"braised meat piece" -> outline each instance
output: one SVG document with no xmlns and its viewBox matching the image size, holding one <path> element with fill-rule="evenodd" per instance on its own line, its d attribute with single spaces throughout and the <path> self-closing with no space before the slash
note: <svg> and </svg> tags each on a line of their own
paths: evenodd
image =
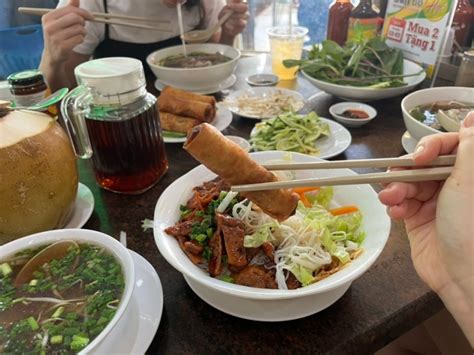
<svg viewBox="0 0 474 355">
<path fill-rule="evenodd" d="M 288 276 L 287 277 L 286 282 L 288 289 L 296 289 L 301 287 L 302 286 L 301 284 L 291 272 L 287 271 L 286 271 Z"/>
<path fill-rule="evenodd" d="M 251 287 L 262 288 L 276 289 L 277 287 L 274 277 L 271 272 L 267 270 L 262 266 L 253 265 L 249 265 L 238 273 L 233 275 L 236 284 L 238 284 Z"/>
<path fill-rule="evenodd" d="M 229 190 L 230 186 L 221 179 L 217 178 L 211 181 L 206 182 L 199 186 L 193 188 L 194 194 L 192 198 L 187 202 L 187 207 L 192 210 L 204 210 L 212 199 L 218 198 L 221 191 L 225 191 Z"/>
<path fill-rule="evenodd" d="M 184 242 L 184 250 L 196 255 L 201 255 L 204 249 L 204 247 L 197 242 L 193 240 L 194 241 L 188 241 Z"/>
<path fill-rule="evenodd" d="M 274 260 L 274 249 L 273 245 L 269 242 L 264 242 L 262 245 L 262 249 L 266 256 L 272 261 Z"/>
<path fill-rule="evenodd" d="M 222 233 L 225 245 L 225 248 L 228 259 L 227 260 L 228 265 L 240 267 L 247 265 L 247 260 L 245 248 L 243 244 L 245 232 L 243 222 L 232 217 L 217 213 L 216 218 L 217 224 Z"/>
<path fill-rule="evenodd" d="M 219 227 L 212 237 L 209 242 L 209 247 L 211 248 L 212 254 L 211 258 L 208 265 L 208 269 L 211 276 L 215 277 L 221 274 L 223 270 L 223 262 L 222 258 L 223 252 L 222 238 L 220 229 Z"/>
<path fill-rule="evenodd" d="M 191 232 L 194 221 L 190 220 L 190 221 L 179 222 L 173 226 L 166 228 L 165 231 L 168 235 L 174 236 L 176 238 L 180 236 L 188 236 Z"/>
<path fill-rule="evenodd" d="M 177 236 L 176 238 L 181 248 L 186 254 L 193 263 L 197 265 L 198 264 L 202 263 L 202 258 L 201 254 L 199 255 L 197 255 L 187 250 L 187 249 L 185 245 L 187 243 L 189 243 L 186 236 Z"/>
</svg>

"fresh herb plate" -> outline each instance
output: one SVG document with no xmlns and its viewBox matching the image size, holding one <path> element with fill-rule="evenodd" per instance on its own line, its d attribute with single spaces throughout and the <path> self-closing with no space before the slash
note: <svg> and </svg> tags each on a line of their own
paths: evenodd
<svg viewBox="0 0 474 355">
<path fill-rule="evenodd" d="M 382 88 L 363 87 L 349 86 L 334 84 L 321 80 L 316 79 L 307 74 L 303 69 L 301 72 L 304 77 L 312 83 L 316 87 L 330 94 L 340 97 L 344 99 L 360 101 L 370 101 L 394 97 L 399 96 L 412 90 L 424 80 L 426 76 L 426 74 L 422 67 L 416 63 L 406 59 L 404 59 L 404 75 L 417 74 L 419 75 L 404 77 L 405 86 Z"/>
</svg>

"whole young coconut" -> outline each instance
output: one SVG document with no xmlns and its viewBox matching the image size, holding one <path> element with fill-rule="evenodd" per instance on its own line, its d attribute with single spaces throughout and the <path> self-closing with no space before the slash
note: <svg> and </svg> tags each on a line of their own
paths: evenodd
<svg viewBox="0 0 474 355">
<path fill-rule="evenodd" d="M 63 226 L 69 217 L 76 197 L 78 182 L 77 168 L 74 154 L 67 136 L 55 119 L 45 114 L 31 111 L 13 111 L 0 118 L 0 245 L 22 236 Z"/>
</svg>

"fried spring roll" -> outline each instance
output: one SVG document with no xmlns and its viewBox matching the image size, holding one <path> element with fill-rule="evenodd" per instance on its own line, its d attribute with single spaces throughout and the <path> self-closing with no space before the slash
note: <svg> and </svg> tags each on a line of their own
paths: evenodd
<svg viewBox="0 0 474 355">
<path fill-rule="evenodd" d="M 185 100 L 168 95 L 164 95 L 159 97 L 158 101 L 159 111 L 164 112 L 172 113 L 172 114 L 196 119 L 202 122 L 210 122 L 214 119 L 215 111 L 212 105 L 202 102 Z"/>
<path fill-rule="evenodd" d="M 258 164 L 241 148 L 236 144 L 226 138 L 214 127 L 206 123 L 202 123 L 188 132 L 187 138 L 184 147 L 192 156 L 231 185 L 236 185 L 254 183 L 272 182 L 279 180 L 276 176 Z M 242 193 L 242 195 L 252 201 L 266 213 L 271 216 L 281 221 L 286 219 L 295 211 L 298 201 L 298 196 L 287 189 L 281 189 L 279 190 L 261 191 Z"/>
<path fill-rule="evenodd" d="M 162 90 L 161 95 L 166 95 L 164 96 L 170 95 L 171 97 L 175 97 L 181 99 L 192 101 L 197 101 L 206 103 L 212 105 L 214 108 L 216 104 L 216 100 L 213 96 L 209 96 L 201 95 L 178 89 L 168 86 L 167 86 Z"/>
<path fill-rule="evenodd" d="M 159 115 L 162 129 L 165 130 L 175 132 L 187 133 L 188 130 L 201 123 L 201 121 L 192 118 L 180 116 L 165 112 L 160 112 Z"/>
</svg>

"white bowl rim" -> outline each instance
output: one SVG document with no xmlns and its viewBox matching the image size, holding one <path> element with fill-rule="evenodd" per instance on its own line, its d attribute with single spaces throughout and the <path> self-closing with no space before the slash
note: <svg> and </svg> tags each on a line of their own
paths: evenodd
<svg viewBox="0 0 474 355">
<path fill-rule="evenodd" d="M 156 205 L 154 214 L 155 218 L 154 236 L 155 242 L 161 254 L 170 265 L 183 274 L 201 284 L 214 290 L 222 293 L 249 299 L 264 300 L 281 300 L 319 294 L 332 290 L 345 284 L 352 282 L 368 270 L 377 259 L 383 250 L 389 237 L 391 226 L 390 218 L 387 215 L 387 232 L 385 236 L 381 236 L 384 240 L 383 247 L 376 251 L 372 252 L 370 256 L 365 263 L 360 265 L 347 275 L 334 278 L 332 283 L 322 287 L 317 282 L 313 284 L 293 290 L 267 289 L 254 288 L 225 282 L 211 277 L 205 274 L 200 274 L 198 278 L 189 270 L 167 259 L 167 251 L 164 251 L 164 245 L 168 244 L 168 241 L 162 242 L 163 238 L 158 235 L 162 234 L 172 238 L 161 231 L 162 226 L 161 223 L 156 223 L 156 215 L 161 202 L 161 196 Z M 199 165 L 172 183 L 178 184 L 185 179 L 187 175 L 202 169 L 207 169 L 203 165 Z M 284 156 L 285 152 L 280 151 L 251 152 L 250 156 L 261 156 L 271 154 L 280 154 Z M 292 155 L 298 155 L 308 158 L 308 155 L 292 152 Z M 357 175 L 354 171 L 344 168 L 352 175 Z M 210 178 L 217 176 L 210 172 Z M 370 185 L 370 189 L 376 194 L 375 190 Z M 310 157 L 316 160 L 322 160 L 314 157 Z M 183 258 L 187 256 L 183 252 Z"/>
<path fill-rule="evenodd" d="M 162 66 L 158 64 L 152 62 L 152 58 L 158 53 L 162 51 L 169 50 L 182 47 L 182 45 L 172 46 L 173 47 L 168 47 L 154 51 L 149 54 L 146 59 L 147 64 L 154 67 L 158 68 L 163 71 L 179 71 L 186 72 L 206 69 L 209 68 L 219 68 L 230 64 L 240 59 L 241 55 L 240 50 L 231 46 L 223 44 L 213 43 L 205 43 L 203 44 L 192 44 L 186 45 L 188 49 L 190 46 L 195 46 L 197 47 L 203 45 L 212 46 L 217 48 L 226 47 L 232 49 L 235 53 L 235 57 L 229 61 L 222 63 L 208 66 L 204 67 L 192 68 L 174 68 Z"/>
<path fill-rule="evenodd" d="M 418 76 L 414 76 L 415 78 L 421 76 L 416 82 L 412 84 L 408 83 L 404 86 L 395 87 L 381 88 L 373 88 L 362 86 L 350 86 L 338 84 L 330 83 L 330 82 L 318 79 L 312 77 L 303 70 L 301 70 L 302 74 L 311 81 L 312 79 L 316 82 L 321 83 L 332 86 L 336 88 L 346 89 L 349 88 L 358 91 L 365 91 L 369 92 L 380 91 L 396 90 L 397 89 L 417 86 L 420 83 L 426 78 L 426 71 L 417 63 L 408 59 L 404 58 L 404 60 L 418 66 L 420 71 L 423 70 L 423 72 L 420 72 Z"/>
<path fill-rule="evenodd" d="M 94 350 L 116 325 L 121 319 L 130 301 L 134 289 L 135 277 L 135 270 L 133 260 L 130 254 L 122 244 L 112 237 L 104 233 L 93 230 L 83 229 L 59 229 L 36 233 L 20 238 L 3 245 L 0 249 L 0 260 L 28 247 L 37 246 L 48 244 L 61 240 L 78 240 L 104 247 L 111 254 L 112 254 L 121 265 L 125 281 L 129 279 L 129 283 L 125 282 L 123 293 L 118 307 L 113 317 L 107 325 L 98 336 L 83 349 L 78 354 L 85 354 Z M 69 235 L 66 237 L 62 236 L 65 234 Z"/>
<path fill-rule="evenodd" d="M 373 120 L 377 115 L 377 110 L 373 107 L 367 104 L 353 101 L 346 102 L 340 102 L 330 106 L 329 111 L 332 116 L 341 120 L 346 121 L 354 123 L 358 122 L 363 123 Z M 370 116 L 367 118 L 359 118 L 355 119 L 342 116 L 333 111 L 339 107 L 344 106 L 349 106 L 351 105 L 357 105 L 362 111 L 365 107 L 366 113 Z"/>
<path fill-rule="evenodd" d="M 240 146 L 242 148 L 246 149 L 250 149 L 251 146 L 248 140 L 247 139 L 240 136 L 234 135 L 226 135 L 224 136 Z"/>
<path fill-rule="evenodd" d="M 441 87 L 437 87 L 421 89 L 413 92 L 407 95 L 403 98 L 401 102 L 401 106 L 402 112 L 405 118 L 411 121 L 419 127 L 425 129 L 433 134 L 442 133 L 446 133 L 426 125 L 416 119 L 408 112 L 416 106 L 410 108 L 406 107 L 406 102 L 416 96 L 428 91 L 433 92 L 437 92 L 449 90 L 450 91 L 460 91 L 469 90 L 474 92 L 474 88 L 468 87 L 446 86 Z"/>
</svg>

